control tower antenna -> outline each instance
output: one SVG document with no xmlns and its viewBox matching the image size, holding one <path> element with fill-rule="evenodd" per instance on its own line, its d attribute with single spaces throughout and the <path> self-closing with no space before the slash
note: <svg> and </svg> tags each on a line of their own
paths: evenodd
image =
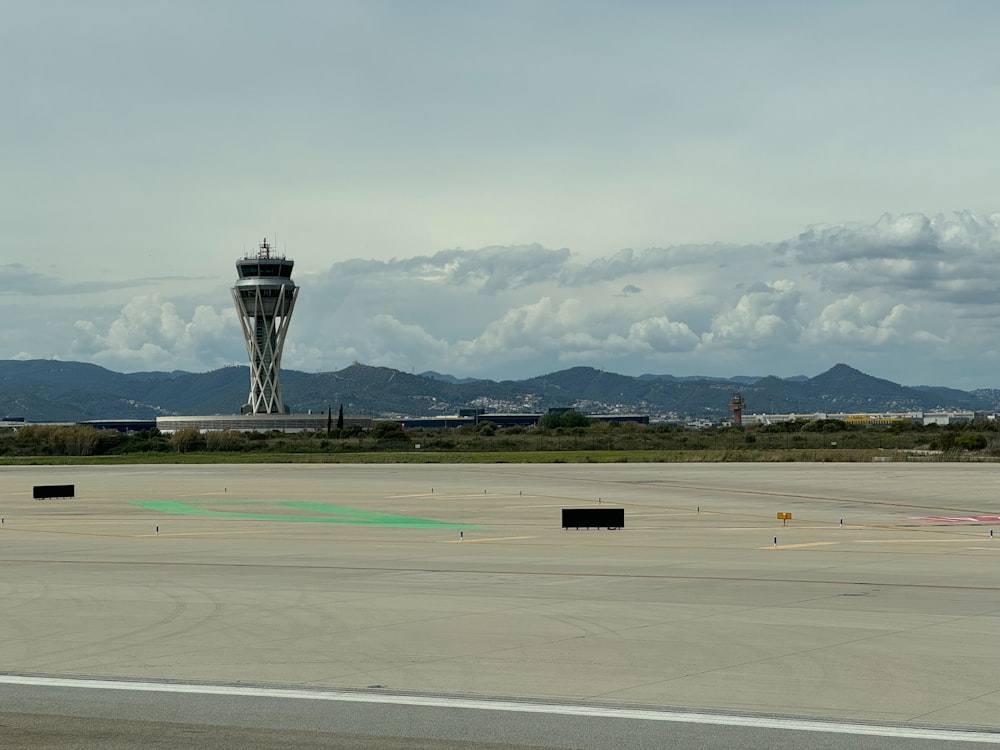
<svg viewBox="0 0 1000 750">
<path fill-rule="evenodd" d="M 742 393 L 737 392 L 732 396 L 729 409 L 733 412 L 733 423 L 738 426 L 742 424 L 742 418 L 745 407 L 745 402 Z"/>
<path fill-rule="evenodd" d="M 294 261 L 273 253 L 265 236 L 256 255 L 246 255 L 235 263 L 239 278 L 231 291 L 243 331 L 250 362 L 250 389 L 248 402 L 241 408 L 243 414 L 288 413 L 282 402 L 280 383 L 280 364 L 283 345 L 299 289 L 291 279 Z"/>
</svg>

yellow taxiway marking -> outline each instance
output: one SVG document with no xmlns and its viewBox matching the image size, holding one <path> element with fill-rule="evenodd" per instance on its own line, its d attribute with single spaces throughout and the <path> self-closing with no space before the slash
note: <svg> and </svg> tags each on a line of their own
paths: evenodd
<svg viewBox="0 0 1000 750">
<path fill-rule="evenodd" d="M 747 527 L 722 527 L 716 530 L 723 531 L 757 531 L 769 529 L 779 530 L 783 529 L 787 531 L 798 530 L 798 531 L 807 530 L 817 530 L 828 531 L 835 527 L 833 525 L 815 526 L 792 525 L 786 526 L 777 526 L 770 522 L 763 523 L 759 526 Z"/>
<path fill-rule="evenodd" d="M 780 545 L 773 545 L 757 548 L 760 549 L 788 549 L 820 546 L 833 545 L 840 543 L 838 542 L 810 542 L 808 543 L 804 543 Z"/>
<path fill-rule="evenodd" d="M 476 494 L 453 494 L 437 493 L 425 496 L 445 500 L 483 499 L 484 498 L 493 500 L 498 499 L 509 499 L 522 496 L 513 495 L 508 492 L 498 492 L 488 494 L 484 493 Z"/>
<path fill-rule="evenodd" d="M 448 500 L 480 498 L 502 498 L 519 497 L 507 492 L 497 492 L 490 494 L 455 494 L 444 492 L 435 492 L 431 493 L 423 493 L 394 495 L 384 496 L 388 499 L 409 499 L 418 498 Z"/>
<path fill-rule="evenodd" d="M 534 509 L 538 508 L 567 507 L 567 503 L 560 503 L 558 504 L 540 504 L 522 505 L 504 506 L 504 509 L 520 509 L 527 508 Z M 581 503 L 590 501 L 580 501 Z"/>
<path fill-rule="evenodd" d="M 511 540 L 519 540 L 537 538 L 533 536 L 513 536 L 509 537 L 485 538 L 449 540 L 443 543 L 463 543 L 486 542 L 506 541 Z"/>
</svg>

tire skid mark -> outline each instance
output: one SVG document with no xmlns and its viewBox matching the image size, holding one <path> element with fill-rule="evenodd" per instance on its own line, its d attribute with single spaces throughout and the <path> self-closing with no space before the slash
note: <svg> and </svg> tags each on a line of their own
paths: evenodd
<svg viewBox="0 0 1000 750">
<path fill-rule="evenodd" d="M 104 561 L 52 560 L 30 561 L 42 564 L 91 565 L 114 565 L 183 567 L 261 569 L 347 571 L 362 573 L 378 573 L 407 574 L 411 573 L 453 575 L 485 575 L 594 579 L 609 579 L 667 581 L 712 581 L 723 582 L 809 584 L 848 586 L 878 586 L 895 588 L 941 590 L 1000 591 L 1000 585 L 992 586 L 952 584 L 911 583 L 873 580 L 859 581 L 836 579 L 782 578 L 770 577 L 689 575 L 644 573 L 585 572 L 472 568 L 431 568 L 378 566 L 314 565 L 269 565 L 261 563 L 216 563 L 181 561 Z"/>
</svg>

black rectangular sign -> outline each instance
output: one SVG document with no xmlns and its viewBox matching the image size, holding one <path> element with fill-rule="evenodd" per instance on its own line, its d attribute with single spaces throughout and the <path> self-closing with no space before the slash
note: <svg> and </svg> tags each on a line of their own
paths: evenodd
<svg viewBox="0 0 1000 750">
<path fill-rule="evenodd" d="M 624 527 L 624 508 L 604 508 L 562 508 L 562 527 L 566 529 L 571 528 L 600 528 L 619 529 Z"/>
<path fill-rule="evenodd" d="M 39 499 L 73 497 L 75 496 L 75 485 L 70 484 L 66 485 L 42 485 L 33 487 L 33 499 Z"/>
</svg>

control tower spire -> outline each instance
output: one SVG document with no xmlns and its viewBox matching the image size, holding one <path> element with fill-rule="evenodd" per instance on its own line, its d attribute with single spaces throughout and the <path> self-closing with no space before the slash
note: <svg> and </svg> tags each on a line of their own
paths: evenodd
<svg viewBox="0 0 1000 750">
<path fill-rule="evenodd" d="M 288 413 L 282 402 L 280 384 L 280 364 L 283 345 L 299 288 L 290 278 L 295 261 L 274 255 L 265 237 L 256 255 L 248 255 L 235 263 L 239 278 L 231 291 L 243 330 L 250 362 L 250 390 L 248 402 L 242 408 L 243 414 Z"/>
</svg>

